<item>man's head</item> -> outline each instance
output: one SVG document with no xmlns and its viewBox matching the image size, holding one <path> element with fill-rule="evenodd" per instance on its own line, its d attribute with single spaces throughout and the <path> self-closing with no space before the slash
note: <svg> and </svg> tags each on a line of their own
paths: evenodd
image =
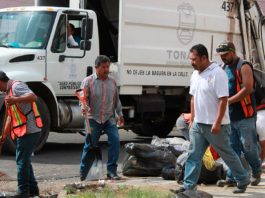
<svg viewBox="0 0 265 198">
<path fill-rule="evenodd" d="M 68 22 L 67 29 L 67 35 L 69 36 L 74 34 L 74 32 L 75 28 L 73 24 L 69 23 Z"/>
<path fill-rule="evenodd" d="M 193 66 L 195 70 L 203 71 L 205 68 L 209 66 L 209 63 L 208 52 L 205 46 L 201 44 L 196 44 L 198 45 L 194 45 L 190 50 L 189 58 L 190 58 L 192 66 Z"/>
<path fill-rule="evenodd" d="M 9 80 L 9 79 L 5 72 L 1 71 L 0 72 L 0 91 L 5 92 L 7 88 L 7 84 Z"/>
<path fill-rule="evenodd" d="M 221 43 L 217 46 L 216 51 L 218 55 L 220 55 L 221 58 L 223 62 L 227 65 L 231 65 L 234 61 L 237 56 L 236 53 L 235 45 L 231 42 L 227 41 L 225 41 Z"/>
<path fill-rule="evenodd" d="M 97 74 L 100 79 L 106 79 L 109 73 L 110 65 L 110 60 L 107 56 L 103 55 L 99 55 L 96 59 L 95 62 L 95 66 Z"/>
</svg>

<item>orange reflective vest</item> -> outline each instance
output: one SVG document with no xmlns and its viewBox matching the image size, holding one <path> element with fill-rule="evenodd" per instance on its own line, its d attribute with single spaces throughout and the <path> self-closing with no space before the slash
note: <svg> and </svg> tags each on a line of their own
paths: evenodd
<svg viewBox="0 0 265 198">
<path fill-rule="evenodd" d="M 26 128 L 27 120 L 27 115 L 33 111 L 36 122 L 36 126 L 39 128 L 42 128 L 43 126 L 42 120 L 41 119 L 40 114 L 37 107 L 36 102 L 32 102 L 32 110 L 27 113 L 28 114 L 23 114 L 23 113 L 17 104 L 10 105 L 7 109 L 8 109 L 8 114 L 11 118 L 11 137 L 13 140 L 16 136 L 18 138 L 24 136 L 27 132 L 27 126 Z M 9 92 L 9 96 L 13 96 L 12 86 L 18 81 L 13 81 Z"/>
<path fill-rule="evenodd" d="M 243 109 L 244 114 L 245 118 L 252 117 L 255 113 L 255 112 L 251 98 L 251 94 L 250 94 L 245 97 L 245 98 L 240 101 L 242 109 Z M 243 87 L 242 79 L 240 74 L 240 70 L 243 64 L 248 62 L 241 60 L 243 59 L 239 59 L 236 69 L 236 88 L 238 93 Z M 254 77 L 253 78 L 254 80 Z M 254 85 L 254 82 L 253 83 Z"/>
</svg>

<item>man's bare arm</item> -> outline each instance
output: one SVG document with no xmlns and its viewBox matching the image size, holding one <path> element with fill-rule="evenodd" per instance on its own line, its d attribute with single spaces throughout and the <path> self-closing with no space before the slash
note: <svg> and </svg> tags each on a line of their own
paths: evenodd
<svg viewBox="0 0 265 198">
<path fill-rule="evenodd" d="M 217 114 L 214 124 L 213 123 L 212 128 L 211 130 L 213 134 L 217 134 L 220 130 L 221 126 L 221 123 L 225 113 L 227 105 L 228 97 L 221 97 L 220 99 L 219 97 L 218 107 Z"/>
<path fill-rule="evenodd" d="M 192 96 L 191 99 L 190 103 L 191 115 L 190 119 L 189 128 L 191 127 L 194 120 L 195 113 L 194 102 L 194 96 Z"/>
</svg>

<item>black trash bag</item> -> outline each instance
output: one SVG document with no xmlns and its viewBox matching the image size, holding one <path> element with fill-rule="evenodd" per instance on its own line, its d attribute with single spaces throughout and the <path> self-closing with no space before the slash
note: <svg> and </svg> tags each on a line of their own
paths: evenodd
<svg viewBox="0 0 265 198">
<path fill-rule="evenodd" d="M 127 154 L 123 163 L 123 165 L 122 172 L 124 176 L 159 176 L 161 173 L 161 165 L 157 166 L 156 163 L 151 162 L 153 161 L 143 161 L 140 159 L 139 159 L 132 155 Z"/>
<path fill-rule="evenodd" d="M 177 183 L 182 184 L 182 182 L 184 178 L 184 170 L 185 170 L 183 166 L 177 163 L 175 169 L 175 178 L 177 182 Z"/>
<path fill-rule="evenodd" d="M 181 183 L 182 180 L 183 182 L 184 174 L 184 169 L 180 164 L 176 164 L 176 166 L 174 167 L 164 167 L 161 172 L 161 175 L 163 179 L 168 180 L 175 180 L 179 183 Z"/>
<path fill-rule="evenodd" d="M 163 179 L 168 180 L 174 180 L 176 179 L 175 174 L 175 167 L 164 167 L 161 172 L 161 175 Z"/>
<path fill-rule="evenodd" d="M 206 192 L 199 190 L 186 190 L 186 191 L 179 193 L 176 195 L 176 198 L 212 198 L 214 197 L 210 194 Z"/>
<path fill-rule="evenodd" d="M 176 160 L 176 158 L 174 154 L 165 147 L 160 147 L 148 144 L 132 143 L 128 143 L 126 144 L 125 145 L 125 151 L 131 155 L 135 156 L 137 159 L 141 159 L 144 161 L 151 161 L 153 162 L 161 165 L 161 169 L 166 166 L 175 166 Z"/>
<path fill-rule="evenodd" d="M 123 174 L 127 176 L 160 176 L 161 172 L 164 167 L 175 167 L 176 163 L 176 158 L 174 154 L 165 147 L 160 147 L 148 144 L 131 143 L 127 143 L 125 146 L 125 150 L 129 155 L 125 159 L 123 163 Z"/>
<path fill-rule="evenodd" d="M 222 164 L 217 164 L 215 170 L 211 171 L 207 169 L 206 168 L 203 164 L 201 170 L 201 171 L 198 183 L 211 184 L 216 184 L 218 180 L 225 179 L 226 177 L 226 173 L 224 169 Z"/>
<path fill-rule="evenodd" d="M 169 151 L 170 151 L 177 157 L 178 157 L 185 151 L 183 150 L 178 150 L 174 148 L 176 147 L 172 146 L 169 146 L 167 147 Z"/>
</svg>

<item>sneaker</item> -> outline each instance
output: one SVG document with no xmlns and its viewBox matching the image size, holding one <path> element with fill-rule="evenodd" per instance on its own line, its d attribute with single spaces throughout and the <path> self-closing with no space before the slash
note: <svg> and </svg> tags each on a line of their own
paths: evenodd
<svg viewBox="0 0 265 198">
<path fill-rule="evenodd" d="M 260 183 L 261 179 L 261 173 L 257 173 L 259 174 L 252 175 L 251 180 L 251 184 L 250 182 L 251 186 L 256 186 Z"/>
<path fill-rule="evenodd" d="M 170 189 L 170 191 L 176 194 L 181 193 L 187 190 L 183 187 L 178 188 L 180 189 Z"/>
<path fill-rule="evenodd" d="M 222 187 L 226 186 L 229 187 L 233 187 L 237 186 L 237 183 L 235 181 L 229 180 L 218 180 L 216 184 L 218 187 Z"/>
<path fill-rule="evenodd" d="M 245 185 L 237 186 L 233 191 L 234 194 L 244 193 L 245 192 L 248 185 L 248 184 Z"/>
<path fill-rule="evenodd" d="M 116 174 L 118 173 L 107 173 L 107 178 L 113 180 L 119 180 L 122 178 Z"/>
</svg>

